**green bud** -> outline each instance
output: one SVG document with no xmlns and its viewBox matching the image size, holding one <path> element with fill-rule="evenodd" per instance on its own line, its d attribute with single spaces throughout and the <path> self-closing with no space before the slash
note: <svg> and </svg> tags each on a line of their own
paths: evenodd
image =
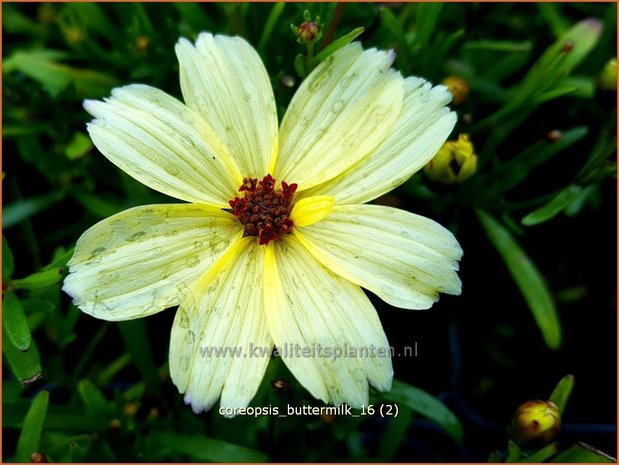
<svg viewBox="0 0 619 465">
<path fill-rule="evenodd" d="M 615 57 L 607 62 L 600 76 L 599 81 L 601 88 L 607 90 L 612 90 L 616 91 L 617 87 L 617 61 Z"/>
<path fill-rule="evenodd" d="M 462 133 L 459 137 L 457 141 L 446 141 L 431 161 L 426 164 L 424 171 L 429 178 L 433 181 L 445 184 L 456 184 L 464 181 L 473 175 L 476 171 L 477 157 L 474 153 L 474 148 L 467 134 Z"/>
<path fill-rule="evenodd" d="M 534 449 L 539 448 L 553 441 L 556 437 L 560 429 L 561 423 L 561 417 L 559 409 L 553 402 L 538 400 L 534 400 L 523 403 L 515 412 L 508 430 L 514 442 L 525 449 Z"/>
</svg>

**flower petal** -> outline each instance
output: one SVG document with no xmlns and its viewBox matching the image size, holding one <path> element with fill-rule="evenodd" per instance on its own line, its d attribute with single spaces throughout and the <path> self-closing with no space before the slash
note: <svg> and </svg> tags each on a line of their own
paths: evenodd
<svg viewBox="0 0 619 465">
<path fill-rule="evenodd" d="M 340 404 L 345 402 L 354 407 L 359 407 L 368 403 L 368 381 L 379 390 L 389 390 L 393 374 L 388 343 L 377 314 L 371 303 L 359 287 L 332 273 L 313 258 L 294 236 L 289 236 L 267 246 L 265 265 L 265 307 L 270 332 L 284 362 L 300 383 L 314 396 L 326 402 Z M 351 351 L 357 351 L 357 356 L 350 356 Z M 337 350 L 343 351 L 337 356 Z"/>
<path fill-rule="evenodd" d="M 462 250 L 451 232 L 430 219 L 394 208 L 372 205 L 345 205 L 334 207 L 330 215 L 323 220 L 308 227 L 294 228 L 295 235 L 322 264 L 339 275 L 371 291 L 390 304 L 398 307 L 410 309 L 427 309 L 437 300 L 439 292 L 457 295 L 461 293 L 461 282 L 457 275 L 458 261 L 462 255 Z"/>
<path fill-rule="evenodd" d="M 70 273 L 64 281 L 63 290 L 73 297 L 75 305 L 85 312 L 100 319 L 116 321 L 132 319 L 150 315 L 178 304 L 190 285 L 213 264 L 218 257 L 242 234 L 242 228 L 233 216 L 216 208 L 192 204 L 168 204 L 136 207 L 117 214 L 98 223 L 86 231 L 77 242 L 74 254 L 69 263 Z"/>
<path fill-rule="evenodd" d="M 181 393 L 185 393 L 185 402 L 191 405 L 195 413 L 209 410 L 221 395 L 221 407 L 246 407 L 255 394 L 263 377 L 271 354 L 272 342 L 268 332 L 264 311 L 263 292 L 264 247 L 258 246 L 254 237 L 246 237 L 237 242 L 202 278 L 189 297 L 181 303 L 173 324 L 169 356 L 171 377 Z"/>
<path fill-rule="evenodd" d="M 393 52 L 378 51 L 374 49 L 363 51 L 359 43 L 353 43 L 332 55 L 319 65 L 302 84 L 296 93 L 284 117 L 280 131 L 280 157 L 277 162 L 274 177 L 299 184 L 298 192 L 331 179 L 355 164 L 378 146 L 390 132 L 402 106 L 403 94 L 403 80 L 399 74 L 389 68 L 395 57 Z"/>
<path fill-rule="evenodd" d="M 180 65 L 180 77 L 182 93 L 187 106 L 201 115 L 215 131 L 233 155 L 243 175 L 261 179 L 267 173 L 274 162 L 277 149 L 278 123 L 274 97 L 269 77 L 260 58 L 253 48 L 244 40 L 238 37 L 214 36 L 208 33 L 200 33 L 195 47 L 187 40 L 181 39 L 175 48 Z"/>
<path fill-rule="evenodd" d="M 329 214 L 334 205 L 334 199 L 330 196 L 317 196 L 313 197 L 308 197 L 297 202 L 291 212 L 290 217 L 295 226 L 308 226 L 321 220 Z"/>
<path fill-rule="evenodd" d="M 226 149 L 214 132 L 204 123 L 200 117 L 176 99 L 157 89 L 143 85 L 131 85 L 112 90 L 112 97 L 104 101 L 85 101 L 84 108 L 97 119 L 88 125 L 88 130 L 95 145 L 109 159 L 120 168 L 144 184 L 156 190 L 176 198 L 191 202 L 205 203 L 228 208 L 228 202 L 236 193 L 241 180 L 241 175 Z"/>
<path fill-rule="evenodd" d="M 456 122 L 456 114 L 446 107 L 452 96 L 444 86 L 434 86 L 420 78 L 406 78 L 404 102 L 398 119 L 388 137 L 365 158 L 339 176 L 304 193 L 304 195 L 319 195 L 324 194 L 333 195 L 338 204 L 355 204 L 366 203 L 391 190 L 403 183 L 413 174 L 420 169 L 434 156 L 451 132 Z"/>
</svg>

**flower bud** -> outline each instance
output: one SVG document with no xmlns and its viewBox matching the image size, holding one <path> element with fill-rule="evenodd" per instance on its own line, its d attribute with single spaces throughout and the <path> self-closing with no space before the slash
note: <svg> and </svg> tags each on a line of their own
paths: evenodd
<svg viewBox="0 0 619 465">
<path fill-rule="evenodd" d="M 445 184 L 454 184 L 462 182 L 474 174 L 476 170 L 477 157 L 474 153 L 474 148 L 467 134 L 462 133 L 459 137 L 457 141 L 446 141 L 431 161 L 426 164 L 424 170 L 427 176 L 433 181 Z"/>
<path fill-rule="evenodd" d="M 508 430 L 514 442 L 524 448 L 533 449 L 541 447 L 553 441 L 556 437 L 559 431 L 561 423 L 561 416 L 558 408 L 553 402 L 538 400 L 534 400 L 523 403 L 515 412 Z"/>
<path fill-rule="evenodd" d="M 469 87 L 466 81 L 460 77 L 456 76 L 449 76 L 441 82 L 448 88 L 449 92 L 453 95 L 452 104 L 455 106 L 459 105 L 465 101 L 468 95 L 469 91 Z"/>
<path fill-rule="evenodd" d="M 322 26 L 318 15 L 313 21 L 309 12 L 307 9 L 304 13 L 304 22 L 299 25 L 300 26 L 291 25 L 291 28 L 297 37 L 297 42 L 304 44 L 312 44 L 319 40 L 322 36 Z"/>
<path fill-rule="evenodd" d="M 616 91 L 617 87 L 617 61 L 615 57 L 607 62 L 599 78 L 600 87 L 605 90 L 612 90 Z"/>
</svg>

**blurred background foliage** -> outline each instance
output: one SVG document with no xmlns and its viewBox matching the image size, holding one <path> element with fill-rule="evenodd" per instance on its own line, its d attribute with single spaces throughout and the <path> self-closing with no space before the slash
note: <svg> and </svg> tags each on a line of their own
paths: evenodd
<svg viewBox="0 0 619 465">
<path fill-rule="evenodd" d="M 432 461 L 607 460 L 577 440 L 616 456 L 616 3 L 469 3 L 295 4 L 201 3 L 3 3 L 3 16 L 3 369 L 3 460 L 34 461 Z M 243 36 L 257 48 L 270 74 L 280 117 L 302 79 L 327 54 L 358 35 L 366 47 L 394 48 L 398 55 L 394 66 L 405 75 L 420 75 L 437 84 L 448 78 L 459 120 L 450 140 L 467 133 L 472 144 L 466 169 L 461 154 L 441 165 L 438 175 L 420 173 L 380 201 L 432 217 L 455 232 L 465 252 L 461 267 L 463 294 L 458 298 L 445 297 L 428 312 L 412 312 L 392 308 L 372 296 L 393 347 L 417 346 L 417 357 L 394 357 L 396 381 L 392 392 L 372 395 L 374 406 L 398 404 L 399 416 L 383 418 L 379 413 L 358 417 L 239 417 L 227 421 L 215 411 L 197 417 L 183 403 L 167 374 L 167 350 L 174 309 L 144 320 L 112 324 L 84 316 L 59 289 L 76 239 L 93 223 L 132 206 L 172 201 L 132 180 L 95 150 L 85 130 L 84 99 L 108 96 L 113 87 L 140 81 L 181 98 L 174 44 L 181 35 L 193 40 L 201 30 Z M 508 439 L 507 424 L 516 407 L 527 399 L 545 399 L 558 380 L 570 372 L 576 381 L 558 441 L 537 452 L 517 449 Z M 279 359 L 273 360 L 253 406 L 320 405 L 293 380 Z M 300 44 L 290 26 L 319 16 L 323 36 L 315 45 Z M 563 407 L 565 394 L 553 395 Z"/>
</svg>

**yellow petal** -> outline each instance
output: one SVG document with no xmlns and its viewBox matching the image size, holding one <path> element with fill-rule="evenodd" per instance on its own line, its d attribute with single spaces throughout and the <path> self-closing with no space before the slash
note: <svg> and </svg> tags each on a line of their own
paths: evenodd
<svg viewBox="0 0 619 465">
<path fill-rule="evenodd" d="M 389 68 L 395 56 L 391 51 L 386 52 L 373 49 L 364 52 L 357 42 L 340 50 L 321 63 L 305 80 L 296 93 L 282 121 L 280 132 L 280 152 L 274 176 L 290 183 L 297 183 L 299 192 L 331 179 L 355 164 L 378 146 L 390 132 L 402 106 L 403 92 L 403 80 L 399 74 Z"/>
<path fill-rule="evenodd" d="M 393 374 L 388 343 L 375 310 L 368 299 L 359 287 L 332 273 L 315 260 L 293 235 L 267 245 L 265 264 L 265 302 L 267 319 L 270 332 L 281 357 L 298 381 L 316 398 L 336 404 L 347 403 L 355 408 L 368 404 L 368 382 L 381 391 L 390 389 Z M 367 356 L 373 349 L 375 356 Z M 352 351 L 356 351 L 357 356 L 350 356 Z"/>
<path fill-rule="evenodd" d="M 268 332 L 264 311 L 263 292 L 264 247 L 258 246 L 254 238 L 246 237 L 237 242 L 201 279 L 190 295 L 180 305 L 173 324 L 169 357 L 171 378 L 180 391 L 185 394 L 185 401 L 197 413 L 210 409 L 221 395 L 221 408 L 246 407 L 254 396 L 264 375 L 271 354 L 272 342 Z M 234 413 L 223 413 L 233 417 Z"/>
<path fill-rule="evenodd" d="M 237 193 L 240 173 L 221 141 L 199 116 L 174 98 L 157 89 L 143 85 L 131 85 L 126 87 L 114 89 L 111 97 L 105 101 L 85 101 L 84 108 L 97 119 L 88 125 L 88 130 L 95 145 L 108 159 L 137 180 L 158 191 L 182 200 L 207 204 L 227 208 L 228 202 Z"/>
<path fill-rule="evenodd" d="M 330 196 L 317 196 L 306 198 L 296 203 L 294 206 L 290 216 L 295 226 L 307 226 L 315 223 L 326 217 L 332 209 L 334 205 L 334 199 Z"/>
<path fill-rule="evenodd" d="M 179 304 L 182 297 L 195 282 L 242 233 L 242 228 L 233 216 L 216 208 L 190 204 L 167 204 L 142 206 L 130 209 L 99 222 L 84 233 L 77 242 L 74 254 L 69 264 L 69 274 L 64 282 L 63 290 L 73 297 L 75 305 L 85 312 L 100 319 L 115 321 L 133 319 L 149 315 Z"/>
<path fill-rule="evenodd" d="M 332 195 L 338 204 L 356 204 L 368 202 L 400 185 L 429 161 L 448 137 L 456 122 L 456 114 L 446 106 L 452 97 L 444 86 L 433 87 L 423 79 L 410 77 L 405 80 L 405 92 L 403 106 L 395 124 L 387 137 L 366 157 L 337 177 L 300 195 Z"/>
<path fill-rule="evenodd" d="M 449 231 L 430 219 L 394 208 L 372 205 L 335 206 L 330 215 L 322 221 L 310 226 L 295 229 L 295 235 L 322 264 L 339 275 L 373 292 L 391 305 L 411 309 L 427 309 L 437 300 L 439 292 L 457 295 L 461 293 L 461 282 L 457 275 L 458 261 L 463 253 L 457 241 Z"/>
<path fill-rule="evenodd" d="M 182 93 L 187 106 L 196 111 L 211 126 L 233 155 L 243 176 L 262 178 L 274 163 L 277 150 L 278 122 L 274 98 L 269 77 L 259 56 L 246 41 L 238 37 L 214 36 L 206 32 L 199 35 L 195 46 L 185 39 L 179 41 L 176 50 L 180 65 L 180 76 Z"/>
</svg>

